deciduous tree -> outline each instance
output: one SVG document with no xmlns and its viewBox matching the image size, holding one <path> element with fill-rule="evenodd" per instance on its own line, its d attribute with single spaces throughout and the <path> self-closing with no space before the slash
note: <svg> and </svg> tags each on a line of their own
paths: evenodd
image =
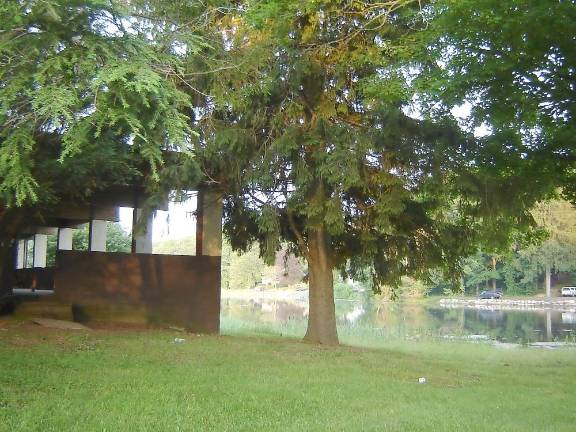
<svg viewBox="0 0 576 432">
<path fill-rule="evenodd" d="M 486 135 L 486 143 L 492 147 L 492 157 L 483 162 L 494 169 L 507 170 L 509 176 L 522 176 L 531 182 L 533 188 L 544 192 L 548 187 L 547 182 L 552 181 L 563 186 L 564 195 L 574 200 L 576 165 L 576 116 L 576 54 L 573 24 L 576 19 L 576 3 L 572 0 L 488 0 L 480 2 L 473 0 L 433 0 L 425 7 L 428 30 L 415 36 L 415 48 L 421 52 L 414 55 L 415 86 L 419 89 L 417 98 L 422 112 L 431 117 L 452 117 L 454 107 L 470 108 L 470 112 L 461 123 L 470 131 L 482 126 Z"/>
</svg>

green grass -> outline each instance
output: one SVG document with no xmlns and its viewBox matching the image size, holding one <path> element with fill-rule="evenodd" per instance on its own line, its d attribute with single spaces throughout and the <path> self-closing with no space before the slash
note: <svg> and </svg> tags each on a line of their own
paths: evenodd
<svg viewBox="0 0 576 432">
<path fill-rule="evenodd" d="M 439 332 L 427 327 L 403 329 L 395 328 L 390 329 L 363 325 L 348 325 L 338 325 L 338 332 L 341 343 L 352 346 L 370 348 L 385 348 L 394 343 L 401 343 L 415 340 L 424 339 L 435 341 L 443 337 Z M 287 323 L 250 321 L 234 317 L 227 316 L 221 318 L 221 331 L 223 335 L 238 336 L 257 336 L 286 337 L 296 339 L 302 339 L 306 332 L 307 323 L 303 321 L 288 321 Z M 459 336 L 455 329 L 454 335 Z"/>
<path fill-rule="evenodd" d="M 195 336 L 169 331 L 94 331 L 86 334 L 58 331 L 11 323 L 0 330 L 0 431 L 293 431 L 574 431 L 576 426 L 576 350 L 498 349 L 487 345 L 446 342 L 388 340 L 380 349 L 368 349 L 347 347 L 327 348 L 308 345 L 289 338 L 232 336 Z M 428 384 L 417 384 L 418 377 L 427 377 Z M 185 337 L 185 343 L 175 344 L 174 337 Z"/>
</svg>

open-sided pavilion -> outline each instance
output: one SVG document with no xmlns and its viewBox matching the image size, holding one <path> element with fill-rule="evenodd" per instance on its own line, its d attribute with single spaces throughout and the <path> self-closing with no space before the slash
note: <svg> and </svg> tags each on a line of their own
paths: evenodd
<svg viewBox="0 0 576 432">
<path fill-rule="evenodd" d="M 147 197 L 143 189 L 138 187 L 116 187 L 94 195 L 90 203 L 81 205 L 63 204 L 44 216 L 42 225 L 29 226 L 22 230 L 14 243 L 13 270 L 5 281 L 15 293 L 21 289 L 49 293 L 40 300 L 48 313 L 57 318 L 70 318 L 83 321 L 133 322 L 177 325 L 196 332 L 214 333 L 219 331 L 222 218 L 222 200 L 220 194 L 204 186 L 197 191 L 196 230 L 196 256 L 152 254 L 153 211 L 144 211 L 142 205 Z M 109 221 L 118 222 L 120 207 L 133 207 L 132 245 L 130 253 L 106 252 L 106 226 Z M 72 250 L 73 231 L 83 224 L 89 224 L 88 250 Z M 54 266 L 47 264 L 47 235 L 57 235 L 57 243 Z M 167 210 L 167 202 L 154 210 Z"/>
</svg>

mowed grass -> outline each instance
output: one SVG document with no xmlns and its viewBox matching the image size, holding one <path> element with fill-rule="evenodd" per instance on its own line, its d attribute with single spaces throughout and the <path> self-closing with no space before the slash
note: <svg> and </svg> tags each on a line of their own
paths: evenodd
<svg viewBox="0 0 576 432">
<path fill-rule="evenodd" d="M 486 345 L 449 342 L 389 342 L 389 346 L 377 349 L 342 347 L 334 348 L 318 347 L 281 337 L 197 336 L 165 330 L 97 330 L 84 333 L 40 328 L 30 324 L 0 321 L 0 431 L 392 431 L 576 431 L 576 350 L 500 349 Z M 184 337 L 185 343 L 174 344 L 175 337 Z M 418 384 L 418 377 L 426 377 L 427 384 Z"/>
</svg>

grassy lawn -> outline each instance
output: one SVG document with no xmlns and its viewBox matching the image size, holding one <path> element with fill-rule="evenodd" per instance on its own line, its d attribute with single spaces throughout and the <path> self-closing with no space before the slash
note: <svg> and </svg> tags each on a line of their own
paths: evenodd
<svg viewBox="0 0 576 432">
<path fill-rule="evenodd" d="M 326 348 L 308 345 L 288 338 L 231 336 L 216 337 L 185 335 L 174 331 L 97 330 L 86 333 L 39 328 L 31 324 L 0 321 L 0 431 L 179 431 L 309 431 L 313 430 L 372 431 L 574 431 L 576 427 L 576 350 L 500 349 L 485 345 L 450 342 L 389 342 L 380 349 L 346 348 Z M 174 337 L 185 337 L 185 343 L 175 344 Z M 428 384 L 418 384 L 418 377 L 427 377 Z"/>
</svg>

